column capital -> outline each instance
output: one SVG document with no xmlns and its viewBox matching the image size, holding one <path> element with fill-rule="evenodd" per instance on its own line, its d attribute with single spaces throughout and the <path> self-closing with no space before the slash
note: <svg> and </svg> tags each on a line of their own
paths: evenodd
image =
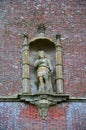
<svg viewBox="0 0 86 130">
<path fill-rule="evenodd" d="M 22 46 L 28 46 L 28 34 L 26 33 L 23 34 L 24 40 L 22 44 Z"/>
<path fill-rule="evenodd" d="M 24 39 L 26 37 L 28 40 L 28 34 L 25 32 L 23 35 Z"/>
<path fill-rule="evenodd" d="M 56 34 L 56 47 L 58 47 L 62 48 L 61 41 L 61 34 Z"/>
</svg>

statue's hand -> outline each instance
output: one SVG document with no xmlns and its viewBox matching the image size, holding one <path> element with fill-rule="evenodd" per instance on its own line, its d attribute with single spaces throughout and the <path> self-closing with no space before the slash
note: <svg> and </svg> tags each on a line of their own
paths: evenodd
<svg viewBox="0 0 86 130">
<path fill-rule="evenodd" d="M 50 74 L 52 75 L 53 74 L 53 70 L 50 70 Z"/>
<path fill-rule="evenodd" d="M 53 71 L 51 71 L 51 74 L 53 74 Z"/>
</svg>

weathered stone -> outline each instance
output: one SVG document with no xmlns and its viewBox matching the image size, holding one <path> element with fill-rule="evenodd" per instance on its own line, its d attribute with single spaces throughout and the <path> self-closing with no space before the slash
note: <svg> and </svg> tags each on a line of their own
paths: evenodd
<svg viewBox="0 0 86 130">
<path fill-rule="evenodd" d="M 56 42 L 56 83 L 57 89 L 57 93 L 63 93 L 63 68 L 62 65 L 63 67 L 62 58 L 62 49 L 61 40 L 61 36 L 62 35 L 58 34 L 56 36 L 57 41 Z"/>
<path fill-rule="evenodd" d="M 39 51 L 39 58 L 35 61 L 34 65 L 37 69 L 37 76 L 39 84 L 39 92 L 53 92 L 52 84 L 51 77 L 53 73 L 53 68 L 49 59 L 47 59 L 45 54 L 43 50 Z"/>
<path fill-rule="evenodd" d="M 29 68 L 29 51 L 28 38 L 27 34 L 24 34 L 24 41 L 22 45 L 22 81 L 23 93 L 30 93 L 30 81 Z"/>
</svg>

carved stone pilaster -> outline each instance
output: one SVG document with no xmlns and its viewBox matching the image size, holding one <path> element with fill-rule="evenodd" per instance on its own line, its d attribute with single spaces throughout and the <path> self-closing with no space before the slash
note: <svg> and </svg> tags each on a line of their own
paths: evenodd
<svg viewBox="0 0 86 130">
<path fill-rule="evenodd" d="M 57 93 L 63 93 L 63 69 L 62 65 L 63 67 L 62 62 L 62 50 L 61 39 L 61 35 L 59 34 L 56 35 L 56 41 L 57 39 L 56 44 L 56 83 L 57 89 Z"/>
<path fill-rule="evenodd" d="M 30 82 L 29 73 L 29 51 L 28 38 L 27 34 L 24 34 L 24 41 L 22 45 L 22 62 L 23 60 L 22 65 L 22 83 L 23 89 L 23 93 L 30 93 L 29 82 Z"/>
</svg>

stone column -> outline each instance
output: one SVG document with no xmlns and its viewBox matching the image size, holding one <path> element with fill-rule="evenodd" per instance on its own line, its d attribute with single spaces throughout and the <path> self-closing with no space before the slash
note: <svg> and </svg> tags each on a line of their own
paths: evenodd
<svg viewBox="0 0 86 130">
<path fill-rule="evenodd" d="M 59 34 L 56 35 L 56 41 L 57 39 L 56 44 L 56 83 L 57 89 L 57 93 L 63 93 L 63 69 L 62 65 L 63 67 L 62 60 L 62 50 L 61 39 L 61 35 Z"/>
<path fill-rule="evenodd" d="M 30 93 L 30 87 L 29 89 L 30 85 L 29 87 L 30 80 L 29 75 L 29 49 L 28 38 L 27 34 L 24 34 L 24 41 L 22 45 L 22 61 L 23 59 L 22 66 L 22 83 L 23 89 L 23 93 Z"/>
</svg>

